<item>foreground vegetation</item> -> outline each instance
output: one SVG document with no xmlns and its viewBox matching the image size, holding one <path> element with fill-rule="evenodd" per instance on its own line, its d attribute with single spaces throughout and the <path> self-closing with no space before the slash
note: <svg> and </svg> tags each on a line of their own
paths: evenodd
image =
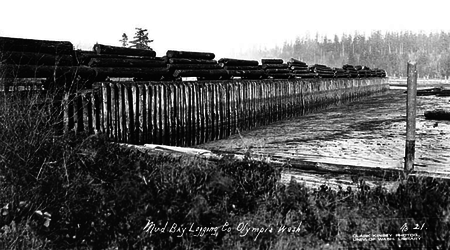
<svg viewBox="0 0 450 250">
<path fill-rule="evenodd" d="M 381 187 L 370 188 L 361 182 L 356 191 L 343 187 L 335 192 L 324 185 L 317 189 L 309 189 L 300 183 L 280 184 L 281 170 L 266 163 L 247 159 L 240 161 L 225 159 L 218 162 L 208 162 L 200 159 L 159 154 L 147 154 L 111 143 L 102 135 L 59 134 L 57 118 L 57 108 L 36 108 L 36 99 L 30 97 L 20 101 L 13 96 L 2 96 L 0 118 L 0 249 L 340 249 L 400 249 L 416 247 L 443 249 L 450 249 L 450 189 L 448 183 L 431 179 L 410 179 L 391 193 Z"/>
</svg>

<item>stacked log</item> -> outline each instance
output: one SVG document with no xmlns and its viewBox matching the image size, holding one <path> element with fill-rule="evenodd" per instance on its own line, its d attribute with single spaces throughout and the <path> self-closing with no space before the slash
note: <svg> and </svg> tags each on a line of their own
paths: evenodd
<svg viewBox="0 0 450 250">
<path fill-rule="evenodd" d="M 184 77 L 195 77 L 199 80 L 213 80 L 226 79 L 229 77 L 227 71 L 223 69 L 223 64 L 219 63 L 215 60 L 215 54 L 208 52 L 177 51 L 173 50 L 167 50 L 166 55 L 168 62 L 167 68 L 172 76 L 176 79 L 180 80 Z"/>
<path fill-rule="evenodd" d="M 261 67 L 264 71 L 267 76 L 273 79 L 285 79 L 292 78 L 293 76 L 290 71 L 289 67 L 287 63 L 284 63 L 283 59 L 263 59 L 261 60 L 262 64 Z"/>
<path fill-rule="evenodd" d="M 360 65 L 356 65 L 358 66 L 355 66 L 356 71 L 357 69 L 358 76 L 359 78 L 370 77 L 371 75 L 371 71 L 369 67 Z"/>
<path fill-rule="evenodd" d="M 29 79 L 29 82 L 35 84 L 40 82 L 39 86 L 35 86 L 39 89 L 46 89 L 57 87 L 69 87 L 68 84 L 71 83 L 80 76 L 83 78 L 92 78 L 96 73 L 88 68 L 79 68 L 75 66 L 76 62 L 74 58 L 74 53 L 73 46 L 70 42 L 64 41 L 54 41 L 14 38 L 4 37 L 0 37 L 0 75 L 5 81 L 4 90 L 8 91 L 10 86 L 24 83 L 19 79 Z"/>
<path fill-rule="evenodd" d="M 348 78 L 349 76 L 349 74 L 345 69 L 341 68 L 333 68 L 334 76 L 334 78 Z"/>
<path fill-rule="evenodd" d="M 156 80 L 171 79 L 167 67 L 167 63 L 165 58 L 157 57 L 155 51 L 151 50 L 135 49 L 99 44 L 95 44 L 92 51 L 77 51 L 76 53 L 78 65 L 83 66 L 88 66 L 96 71 L 96 80 L 101 81 L 110 78 L 132 78 L 136 81 L 145 80 Z"/>
<path fill-rule="evenodd" d="M 73 47 L 70 42 L 60 41 L 53 41 L 26 39 L 4 37 L 0 37 L 0 60 L 2 67 L 2 71 L 5 77 L 23 78 L 44 77 L 44 78 L 53 76 L 52 72 L 52 68 L 63 66 L 74 66 Z"/>
<path fill-rule="evenodd" d="M 356 78 L 358 77 L 358 73 L 354 66 L 353 65 L 345 64 L 344 66 L 343 64 L 343 69 L 346 70 L 350 78 Z"/>
<path fill-rule="evenodd" d="M 325 65 L 319 64 L 315 64 L 311 66 L 310 65 L 309 70 L 314 73 L 317 78 L 333 78 L 334 76 L 334 70 L 329 67 Z"/>
<path fill-rule="evenodd" d="M 249 79 L 261 79 L 266 77 L 265 73 L 259 65 L 258 61 L 254 60 L 247 60 L 227 58 L 220 58 L 219 63 L 223 64 L 225 69 L 230 77 L 234 78 Z"/>
<path fill-rule="evenodd" d="M 315 74 L 309 71 L 308 65 L 306 63 L 296 59 L 292 58 L 291 59 L 288 63 L 287 63 L 290 70 L 290 72 L 294 77 L 299 78 L 314 78 Z"/>
<path fill-rule="evenodd" d="M 374 68 L 373 70 L 375 78 L 376 77 L 385 77 L 387 76 L 386 71 L 382 69 Z"/>
</svg>

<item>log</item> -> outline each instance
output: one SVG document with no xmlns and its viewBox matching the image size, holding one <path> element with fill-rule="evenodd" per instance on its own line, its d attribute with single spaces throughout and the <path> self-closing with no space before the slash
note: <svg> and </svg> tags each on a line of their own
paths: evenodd
<svg viewBox="0 0 450 250">
<path fill-rule="evenodd" d="M 296 65 L 288 64 L 288 67 L 293 70 L 302 69 L 308 69 L 308 66 L 306 65 Z"/>
<path fill-rule="evenodd" d="M 122 67 L 126 68 L 139 67 L 164 67 L 168 65 L 164 62 L 164 61 L 156 59 L 140 59 L 118 58 L 100 58 L 96 57 L 98 58 L 91 58 L 88 64 L 89 66 L 94 67 Z"/>
<path fill-rule="evenodd" d="M 267 74 L 280 73 L 290 73 L 290 71 L 291 70 L 287 69 L 273 68 L 275 69 L 268 68 L 270 69 L 266 69 L 265 71 Z"/>
<path fill-rule="evenodd" d="M 298 74 L 309 73 L 311 72 L 307 69 L 295 69 L 297 70 L 292 70 L 291 73 Z"/>
<path fill-rule="evenodd" d="M 172 75 L 176 78 L 181 77 L 216 77 L 218 76 L 223 77 L 227 77 L 228 75 L 227 71 L 223 69 L 202 70 L 185 70 L 181 69 L 179 70 L 175 70 L 174 74 Z"/>
<path fill-rule="evenodd" d="M 261 78 L 265 76 L 265 72 L 262 70 L 227 70 L 227 72 L 230 76 L 241 77 L 252 77 Z"/>
<path fill-rule="evenodd" d="M 226 66 L 225 64 L 224 69 L 229 70 L 259 70 L 262 68 L 259 66 Z"/>
<path fill-rule="evenodd" d="M 181 51 L 169 50 L 166 52 L 166 56 L 170 59 L 171 58 L 183 58 L 198 59 L 211 60 L 215 58 L 215 54 L 214 53 L 206 52 L 199 52 L 185 51 Z"/>
<path fill-rule="evenodd" d="M 425 111 L 424 115 L 426 119 L 439 120 L 450 120 L 450 110 L 437 109 L 435 110 L 429 111 Z"/>
<path fill-rule="evenodd" d="M 215 64 L 218 62 L 215 60 L 195 59 L 185 58 L 171 58 L 167 61 L 171 64 Z"/>
<path fill-rule="evenodd" d="M 138 68 L 116 67 L 94 67 L 91 69 L 94 69 L 97 73 L 98 77 L 142 77 L 159 76 L 163 76 L 169 74 L 169 70 L 165 67 L 143 68 Z"/>
<path fill-rule="evenodd" d="M 270 74 L 267 74 L 268 76 L 273 78 L 274 79 L 286 79 L 291 78 L 295 75 L 293 75 L 289 73 L 274 73 Z"/>
<path fill-rule="evenodd" d="M 261 60 L 262 64 L 282 64 L 284 63 L 283 59 L 263 59 Z"/>
<path fill-rule="evenodd" d="M 111 46 L 109 45 L 95 44 L 93 48 L 93 51 L 100 55 L 101 54 L 105 54 L 124 55 L 141 56 L 156 57 L 156 52 L 152 50 L 135 49 L 123 47 Z"/>
<path fill-rule="evenodd" d="M 93 57 L 94 58 L 110 58 L 121 59 L 119 58 L 126 59 L 133 59 L 152 60 L 157 60 L 162 61 L 167 63 L 167 61 L 162 57 L 139 56 L 131 55 L 125 55 L 105 54 L 100 54 L 100 55 L 93 51 L 77 51 L 75 52 L 75 56 L 76 58 L 78 63 L 81 64 L 87 65 Z"/>
<path fill-rule="evenodd" d="M 84 78 L 92 78 L 96 76 L 96 72 L 92 68 L 86 67 L 56 66 L 44 66 L 26 65 L 22 65 L 2 64 L 0 67 L 0 75 L 7 77 L 28 78 L 44 78 L 66 76 L 73 76 L 78 75 Z"/>
<path fill-rule="evenodd" d="M 0 37 L 0 51 L 11 51 L 24 52 L 45 53 L 57 55 L 69 55 L 73 53 L 73 46 L 71 42 L 65 41 L 52 41 L 44 40 L 24 39 L 20 38 Z"/>
<path fill-rule="evenodd" d="M 227 58 L 221 58 L 219 61 L 219 63 L 224 63 L 224 65 L 229 66 L 258 66 L 258 61 L 252 60 L 246 60 Z"/>
<path fill-rule="evenodd" d="M 167 66 L 169 70 L 184 69 L 221 69 L 223 68 L 223 64 L 168 64 Z"/>
<path fill-rule="evenodd" d="M 268 69 L 270 68 L 272 69 L 281 68 L 279 69 L 284 68 L 289 68 L 287 64 L 263 64 L 261 67 L 264 69 Z"/>
<path fill-rule="evenodd" d="M 27 65 L 43 65 L 56 66 L 54 65 L 61 66 L 73 66 L 75 63 L 73 57 L 70 55 L 57 55 L 44 53 L 24 52 L 10 51 L 6 51 L 1 55 L 0 62 L 8 64 Z"/>
<path fill-rule="evenodd" d="M 304 62 L 293 58 L 292 57 L 288 63 L 289 63 L 293 65 L 308 65 Z"/>
</svg>

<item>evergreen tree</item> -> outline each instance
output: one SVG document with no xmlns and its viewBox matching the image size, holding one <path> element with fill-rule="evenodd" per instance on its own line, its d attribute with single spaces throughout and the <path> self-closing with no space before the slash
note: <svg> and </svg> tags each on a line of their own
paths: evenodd
<svg viewBox="0 0 450 250">
<path fill-rule="evenodd" d="M 147 29 L 137 28 L 136 27 L 136 32 L 133 40 L 129 42 L 129 43 L 133 44 L 129 47 L 132 48 L 141 49 L 152 50 L 152 49 L 148 44 L 154 41 L 148 38 L 148 34 Z"/>
<path fill-rule="evenodd" d="M 126 34 L 127 33 L 123 33 L 122 38 L 123 39 L 119 40 L 122 44 L 123 47 L 127 47 L 128 45 L 128 38 Z"/>
</svg>

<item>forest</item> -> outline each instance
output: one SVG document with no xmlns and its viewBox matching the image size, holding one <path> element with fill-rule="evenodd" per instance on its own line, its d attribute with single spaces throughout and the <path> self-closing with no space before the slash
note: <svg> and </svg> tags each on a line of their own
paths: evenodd
<svg viewBox="0 0 450 250">
<path fill-rule="evenodd" d="M 288 42 L 287 40 L 281 47 L 277 46 L 273 48 L 253 48 L 242 54 L 243 57 L 260 58 L 280 58 L 287 60 L 294 58 L 301 60 L 309 64 L 323 64 L 333 67 L 341 67 L 345 64 L 358 65 L 363 65 L 372 68 L 378 68 L 385 69 L 389 77 L 399 77 L 406 76 L 406 65 L 409 59 L 417 62 L 417 68 L 419 77 L 426 78 L 448 78 L 450 74 L 450 32 L 430 33 L 420 32 L 416 33 L 412 32 L 388 32 L 374 31 L 369 36 L 356 32 L 352 35 L 348 34 L 344 34 L 340 37 L 336 34 L 332 40 L 325 36 L 321 36 L 317 33 L 314 37 L 309 36 L 299 37 L 294 41 Z"/>
</svg>

